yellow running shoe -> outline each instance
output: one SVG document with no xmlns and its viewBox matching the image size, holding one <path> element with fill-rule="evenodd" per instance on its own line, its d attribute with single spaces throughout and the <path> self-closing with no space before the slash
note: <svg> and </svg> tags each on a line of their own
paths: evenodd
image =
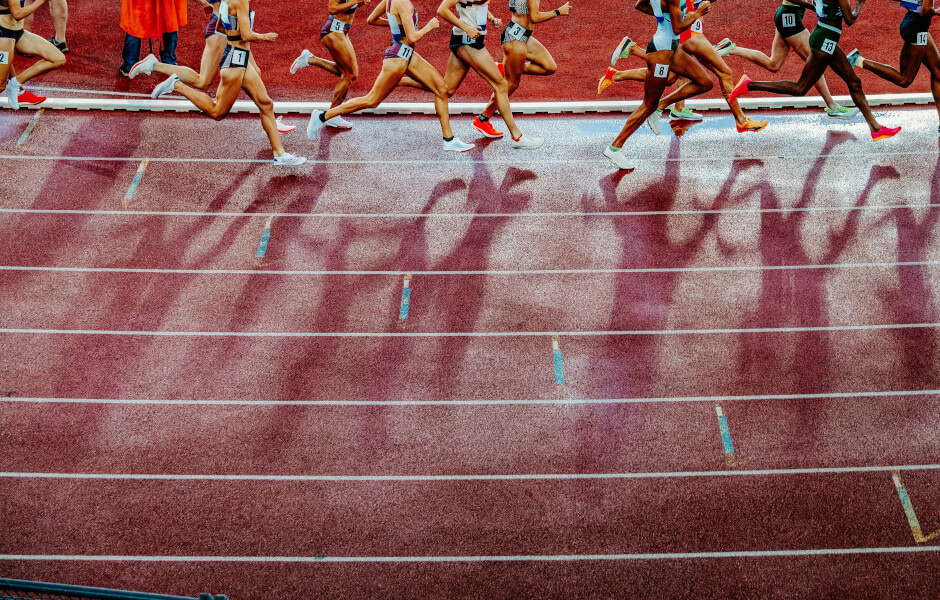
<svg viewBox="0 0 940 600">
<path fill-rule="evenodd" d="M 768 125 L 768 121 L 758 121 L 747 117 L 744 125 L 736 124 L 737 130 L 739 133 L 748 132 L 758 132 L 764 129 Z"/>
<path fill-rule="evenodd" d="M 612 77 L 618 72 L 614 67 L 609 67 L 606 72 L 604 76 L 600 80 L 598 86 L 598 94 L 601 94 L 606 88 L 615 83 Z"/>
</svg>

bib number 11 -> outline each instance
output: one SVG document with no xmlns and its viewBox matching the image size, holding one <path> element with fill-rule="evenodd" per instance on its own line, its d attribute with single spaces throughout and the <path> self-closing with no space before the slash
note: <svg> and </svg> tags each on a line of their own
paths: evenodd
<svg viewBox="0 0 940 600">
<path fill-rule="evenodd" d="M 397 54 L 397 57 L 408 60 L 412 57 L 413 53 L 413 47 L 403 44 L 402 44 Z"/>
</svg>

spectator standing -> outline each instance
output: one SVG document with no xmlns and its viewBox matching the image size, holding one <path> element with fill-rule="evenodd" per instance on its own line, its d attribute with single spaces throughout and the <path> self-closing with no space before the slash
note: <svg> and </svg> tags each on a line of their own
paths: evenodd
<svg viewBox="0 0 940 600">
<path fill-rule="evenodd" d="M 55 35 L 47 40 L 51 43 L 63 54 L 69 52 L 66 35 L 68 16 L 68 5 L 67 0 L 48 0 L 49 9 L 52 17 Z M 35 13 L 24 19 L 24 30 L 32 32 Z"/>
<path fill-rule="evenodd" d="M 127 77 L 132 66 L 140 59 L 142 39 L 161 37 L 163 42 L 160 51 L 161 62 L 172 65 L 177 65 L 176 53 L 179 29 L 187 24 L 186 0 L 122 0 L 121 28 L 126 33 L 122 55 L 123 62 L 120 68 L 120 74 Z"/>
</svg>

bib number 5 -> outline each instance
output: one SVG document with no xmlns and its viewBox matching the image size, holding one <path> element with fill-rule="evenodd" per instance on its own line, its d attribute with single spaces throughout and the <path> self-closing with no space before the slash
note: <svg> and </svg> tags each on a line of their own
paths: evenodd
<svg viewBox="0 0 940 600">
<path fill-rule="evenodd" d="M 667 78 L 669 71 L 669 64 L 657 64 L 654 70 L 654 76 L 658 78 Z"/>
<path fill-rule="evenodd" d="M 828 54 L 832 55 L 837 47 L 837 42 L 832 40 L 826 39 L 822 45 L 822 51 Z"/>
<path fill-rule="evenodd" d="M 333 18 L 330 28 L 330 32 L 339 33 L 343 33 L 345 29 L 345 24 L 341 21 Z"/>
</svg>

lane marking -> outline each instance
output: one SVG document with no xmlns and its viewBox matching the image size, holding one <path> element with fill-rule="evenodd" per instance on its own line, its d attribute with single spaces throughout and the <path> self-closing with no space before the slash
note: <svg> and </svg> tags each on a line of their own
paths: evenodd
<svg viewBox="0 0 940 600">
<path fill-rule="evenodd" d="M 30 88 L 44 92 L 48 91 L 97 95 L 145 98 L 152 99 L 152 94 L 123 92 L 103 90 L 90 90 L 74 88 L 67 88 L 37 85 L 30 85 Z M 177 94 L 173 95 L 167 95 L 166 97 L 182 98 Z"/>
<path fill-rule="evenodd" d="M 701 559 L 799 557 L 843 555 L 896 554 L 916 554 L 940 551 L 940 546 L 917 546 L 907 547 L 830 548 L 750 551 L 735 551 L 664 553 L 540 555 L 396 556 L 196 556 L 144 555 L 34 555 L 0 554 L 0 561 L 94 561 L 117 562 L 175 562 L 284 563 L 448 563 L 471 562 L 543 562 L 598 561 L 667 560 Z"/>
<path fill-rule="evenodd" d="M 28 123 L 26 128 L 16 143 L 16 148 L 18 149 L 24 145 L 37 124 L 39 119 L 45 110 L 41 108 L 34 114 Z"/>
<path fill-rule="evenodd" d="M 746 462 L 736 457 L 735 452 L 727 419 L 720 405 L 716 405 L 715 408 L 718 420 L 719 430 L 721 437 L 724 456 L 726 464 L 730 468 L 738 468 Z"/>
<path fill-rule="evenodd" d="M 140 164 L 121 204 L 126 208 L 130 205 L 146 171 L 150 160 L 144 159 Z"/>
<path fill-rule="evenodd" d="M 399 315 L 399 329 L 405 329 L 409 314 L 412 290 L 411 285 L 412 274 L 408 274 L 404 276 L 402 294 Z"/>
<path fill-rule="evenodd" d="M 272 229 L 273 217 L 269 216 L 265 221 L 258 249 L 256 253 L 256 257 L 255 263 L 257 266 L 261 266 L 262 260 L 265 256 L 270 238 Z"/>
<path fill-rule="evenodd" d="M 554 367 L 554 384 L 565 384 L 565 380 L 563 370 L 563 366 L 562 353 L 558 336 L 553 336 L 552 339 L 553 361 Z"/>
<path fill-rule="evenodd" d="M 274 481 L 301 482 L 441 482 L 464 481 L 537 481 L 667 479 L 718 477 L 739 477 L 804 475 L 863 474 L 904 471 L 940 470 L 940 464 L 910 465 L 770 469 L 664 472 L 592 473 L 475 474 L 413 475 L 256 475 L 224 474 L 145 474 L 123 473 L 63 473 L 41 472 L 0 472 L 0 479 L 114 480 L 125 481 Z"/>
<path fill-rule="evenodd" d="M 854 399 L 877 398 L 900 398 L 907 397 L 940 396 L 940 390 L 907 390 L 900 391 L 842 392 L 803 394 L 679 397 L 624 398 L 618 399 L 505 399 L 455 400 L 207 400 L 185 399 L 105 399 L 83 398 L 15 397 L 0 397 L 0 403 L 98 404 L 228 406 L 283 406 L 287 405 L 308 406 L 490 406 L 517 405 L 583 405 L 683 403 L 796 400 Z"/>
<path fill-rule="evenodd" d="M 935 531 L 927 535 L 923 534 L 920 523 L 916 516 L 913 506 L 908 493 L 901 479 L 900 471 L 896 470 L 892 472 L 892 478 L 895 486 L 915 541 L 918 543 L 926 543 L 940 536 L 940 530 Z"/>
<path fill-rule="evenodd" d="M 133 336 L 138 337 L 232 337 L 255 338 L 381 338 L 402 337 L 425 338 L 452 338 L 456 337 L 477 338 L 540 337 L 582 336 L 586 337 L 619 336 L 713 335 L 736 334 L 766 334 L 812 332 L 872 331 L 939 328 L 940 323 L 913 323 L 909 324 L 887 324 L 766 328 L 658 330 L 590 331 L 571 331 L 563 332 L 541 331 L 476 332 L 292 332 L 174 331 L 41 329 L 33 328 L 0 328 L 0 334 L 55 335 Z"/>
<path fill-rule="evenodd" d="M 492 275 L 594 275 L 617 274 L 695 273 L 749 272 L 804 270 L 871 269 L 910 267 L 940 267 L 940 261 L 913 261 L 907 262 L 850 263 L 795 265 L 754 265 L 683 267 L 551 269 L 464 270 L 431 270 L 421 271 L 381 270 L 274 270 L 244 269 L 180 269 L 158 268 L 82 267 L 0 265 L 0 271 L 20 271 L 78 273 L 170 274 L 175 275 L 261 275 L 306 276 L 358 276 L 369 275 L 392 276 L 418 275 L 437 276 Z"/>
</svg>

